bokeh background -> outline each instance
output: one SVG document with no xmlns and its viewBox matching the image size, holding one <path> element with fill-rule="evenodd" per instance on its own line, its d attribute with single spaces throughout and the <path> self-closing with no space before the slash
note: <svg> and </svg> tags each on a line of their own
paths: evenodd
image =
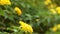
<svg viewBox="0 0 60 34">
<path fill-rule="evenodd" d="M 0 34 L 60 34 L 60 0 L 0 0 Z M 32 33 L 29 32 L 29 33 L 22 30 L 22 32 L 20 26 L 22 26 L 20 24 L 19 21 L 23 21 L 24 23 L 28 24 L 29 26 L 27 26 L 27 28 L 23 28 L 28 30 L 27 28 L 29 28 L 30 29 L 29 26 L 31 26 L 33 32 Z M 22 22 L 21 22 L 22 23 Z M 24 25 L 24 24 L 23 24 Z M 25 26 L 24 27 L 25 27 Z"/>
</svg>

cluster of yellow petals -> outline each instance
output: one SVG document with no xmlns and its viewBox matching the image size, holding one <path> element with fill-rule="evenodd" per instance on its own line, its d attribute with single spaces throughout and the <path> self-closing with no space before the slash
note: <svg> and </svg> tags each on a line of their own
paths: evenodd
<svg viewBox="0 0 60 34">
<path fill-rule="evenodd" d="M 59 15 L 60 13 L 60 7 L 56 7 L 56 10 Z"/>
<path fill-rule="evenodd" d="M 54 14 L 56 14 L 56 11 L 54 9 L 50 9 L 50 11 Z"/>
<path fill-rule="evenodd" d="M 47 5 L 52 2 L 50 1 L 52 0 L 45 0 L 44 4 L 45 2 L 45 5 Z"/>
<path fill-rule="evenodd" d="M 48 7 L 48 8 L 51 12 L 53 14 L 57 14 L 56 8 L 55 10 L 54 7 L 55 9 L 57 5 L 55 4 L 50 4 Z"/>
<path fill-rule="evenodd" d="M 60 24 L 58 24 L 57 27 L 60 28 Z"/>
<path fill-rule="evenodd" d="M 50 9 L 50 11 L 54 14 L 59 14 L 60 16 L 60 7 L 56 7 L 55 9 Z"/>
<path fill-rule="evenodd" d="M 51 0 L 46 0 L 45 2 L 45 6 L 46 4 L 49 10 L 50 10 L 52 14 L 59 14 L 60 16 L 60 7 L 56 7 L 58 6 L 56 4 L 51 2 Z"/>
<path fill-rule="evenodd" d="M 45 0 L 45 4 L 50 11 L 54 14 L 56 14 L 56 11 L 52 8 L 54 8 L 54 4 L 52 4 L 51 0 Z"/>
<path fill-rule="evenodd" d="M 0 5 L 11 5 L 11 4 L 10 0 L 0 0 Z"/>
<path fill-rule="evenodd" d="M 60 24 L 58 24 L 52 28 L 53 32 L 56 32 L 59 28 L 60 30 Z"/>
<path fill-rule="evenodd" d="M 22 28 L 20 29 L 26 32 L 32 33 L 33 31 L 32 27 L 31 26 L 27 24 L 22 21 L 20 21 L 18 22 L 22 25 L 20 27 Z"/>
<path fill-rule="evenodd" d="M 59 14 L 60 16 L 60 7 L 56 7 L 55 9 L 50 9 L 50 11 L 54 14 Z"/>
<path fill-rule="evenodd" d="M 21 8 L 20 10 L 18 7 L 16 7 L 14 8 L 14 9 L 19 16 L 22 14 Z"/>
<path fill-rule="evenodd" d="M 55 25 L 52 29 L 53 32 L 56 32 L 57 31 L 57 27 Z"/>
</svg>

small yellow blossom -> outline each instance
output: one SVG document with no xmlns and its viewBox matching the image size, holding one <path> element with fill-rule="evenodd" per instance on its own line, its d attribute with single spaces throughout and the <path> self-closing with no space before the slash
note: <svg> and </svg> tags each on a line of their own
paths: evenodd
<svg viewBox="0 0 60 34">
<path fill-rule="evenodd" d="M 60 13 L 60 7 L 57 7 L 56 10 L 59 15 Z"/>
<path fill-rule="evenodd" d="M 50 9 L 50 11 L 54 14 L 56 14 L 56 11 L 54 9 Z"/>
<path fill-rule="evenodd" d="M 0 0 L 0 5 L 11 5 L 11 4 L 10 0 Z"/>
<path fill-rule="evenodd" d="M 58 24 L 57 27 L 60 28 L 60 24 Z"/>
<path fill-rule="evenodd" d="M 45 5 L 46 5 L 50 4 L 45 1 L 45 3 L 44 1 Z"/>
<path fill-rule="evenodd" d="M 57 27 L 55 26 L 52 28 L 53 32 L 56 32 L 57 31 Z"/>
<path fill-rule="evenodd" d="M 46 0 L 46 1 L 44 2 L 46 6 L 47 5 L 52 2 L 50 1 L 52 0 Z"/>
<path fill-rule="evenodd" d="M 22 14 L 21 8 L 20 10 L 18 7 L 16 7 L 14 8 L 14 9 L 19 16 Z"/>
<path fill-rule="evenodd" d="M 20 25 L 21 24 L 20 28 L 21 26 L 21 30 L 25 31 L 27 33 L 28 32 L 32 33 L 33 31 L 33 30 L 31 26 L 27 24 L 22 21 L 19 21 Z"/>
</svg>

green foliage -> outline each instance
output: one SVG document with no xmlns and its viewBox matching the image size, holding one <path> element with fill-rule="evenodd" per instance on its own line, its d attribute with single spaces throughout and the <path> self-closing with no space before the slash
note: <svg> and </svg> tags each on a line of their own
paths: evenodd
<svg viewBox="0 0 60 34">
<path fill-rule="evenodd" d="M 44 4 L 44 0 L 11 0 L 11 2 L 12 4 L 10 6 L 9 5 L 4 5 L 4 6 L 0 5 L 0 27 L 6 27 L 7 30 L 11 30 L 14 31 L 13 34 L 23 34 L 23 32 L 22 31 L 19 31 L 20 29 L 19 29 L 20 24 L 19 23 L 20 20 L 24 21 L 24 22 L 26 22 L 27 24 L 30 24 L 33 27 L 33 30 L 34 30 L 33 34 L 36 34 L 36 33 L 38 34 L 39 33 L 43 34 L 46 33 L 47 31 L 49 31 L 49 28 L 53 27 L 53 25 L 60 23 L 59 19 L 60 20 L 60 15 L 57 15 L 57 14 L 54 15 L 51 13 Z M 17 15 L 17 13 L 15 12 L 14 8 L 17 6 L 18 7 L 22 10 L 22 15 L 20 16 Z M 0 32 L 1 34 L 3 33 L 3 34 L 6 34 L 10 32 Z M 40 19 L 37 22 L 36 19 Z M 57 2 L 54 2 L 58 4 L 57 2 L 59 2 L 58 0 Z M 12 28 L 11 26 L 16 26 Z M 0 29 L 2 29 L 2 28 L 0 28 Z M 56 32 L 59 33 L 59 32 Z M 55 1 L 55 0 L 54 0 Z M 60 4 L 60 3 L 59 3 Z M 1 30 L 0 30 L 1 31 Z M 48 34 L 49 34 L 49 33 Z M 56 33 L 55 34 L 56 34 Z"/>
</svg>

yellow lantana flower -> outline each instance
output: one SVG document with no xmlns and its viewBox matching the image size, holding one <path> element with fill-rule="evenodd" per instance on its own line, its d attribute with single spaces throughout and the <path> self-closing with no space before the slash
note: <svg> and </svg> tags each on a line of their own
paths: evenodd
<svg viewBox="0 0 60 34">
<path fill-rule="evenodd" d="M 32 33 L 33 31 L 33 30 L 31 26 L 27 24 L 22 21 L 19 21 L 20 25 L 21 24 L 20 28 L 21 26 L 21 30 L 25 31 L 27 33 L 28 32 Z"/>
<path fill-rule="evenodd" d="M 54 9 L 50 9 L 50 11 L 54 14 L 56 14 L 56 11 Z"/>
<path fill-rule="evenodd" d="M 47 5 L 52 2 L 50 1 L 52 0 L 45 0 L 44 4 L 45 2 L 45 5 Z"/>
<path fill-rule="evenodd" d="M 11 4 L 10 0 L 0 0 L 0 5 L 11 5 Z"/>
<path fill-rule="evenodd" d="M 21 8 L 20 10 L 18 7 L 16 7 L 14 8 L 14 9 L 19 16 L 22 14 Z"/>
<path fill-rule="evenodd" d="M 60 13 L 60 7 L 57 7 L 56 10 L 59 15 Z"/>
<path fill-rule="evenodd" d="M 56 32 L 57 31 L 57 27 L 55 26 L 52 28 L 53 32 Z"/>
<path fill-rule="evenodd" d="M 60 28 L 60 24 L 58 24 L 57 27 Z"/>
</svg>

